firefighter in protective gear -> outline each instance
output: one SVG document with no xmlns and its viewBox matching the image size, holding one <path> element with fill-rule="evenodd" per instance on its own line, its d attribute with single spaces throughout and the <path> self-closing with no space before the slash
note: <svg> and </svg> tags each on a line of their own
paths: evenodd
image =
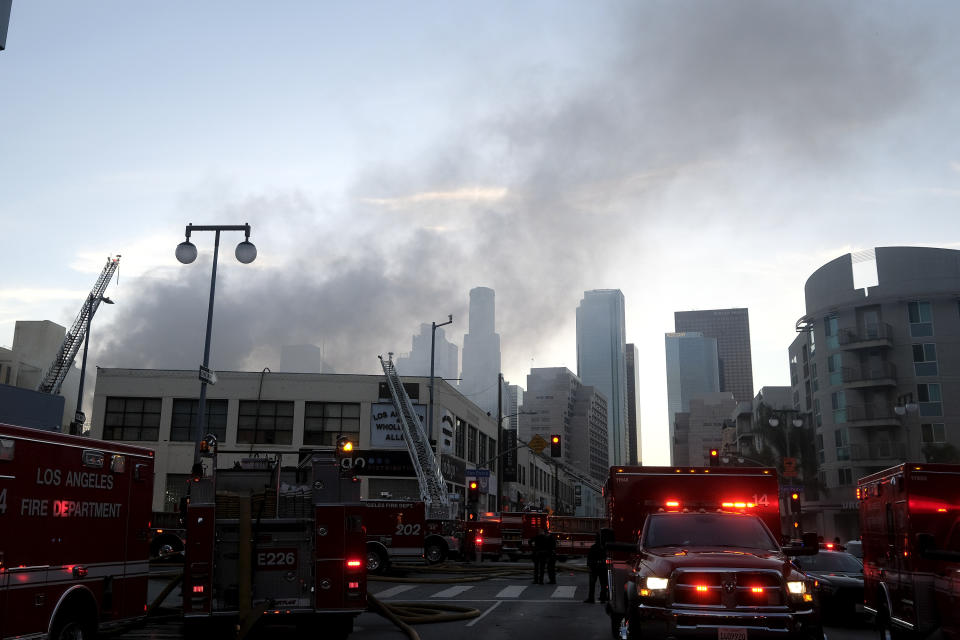
<svg viewBox="0 0 960 640">
<path fill-rule="evenodd" d="M 595 586 L 598 581 L 601 586 L 599 602 L 603 603 L 608 601 L 608 585 L 606 579 L 606 551 L 600 533 L 597 533 L 595 543 L 589 548 L 587 556 L 587 565 L 589 569 L 589 577 L 588 596 L 584 603 L 595 603 Z"/>
</svg>

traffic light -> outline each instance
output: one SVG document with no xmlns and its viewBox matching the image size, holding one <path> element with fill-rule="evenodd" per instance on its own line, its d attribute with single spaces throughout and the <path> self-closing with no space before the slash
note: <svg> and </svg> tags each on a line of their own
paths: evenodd
<svg viewBox="0 0 960 640">
<path fill-rule="evenodd" d="M 468 503 L 475 503 L 479 502 L 480 495 L 479 486 L 479 482 L 476 480 L 470 480 L 468 483 L 468 496 L 467 494 Z"/>
<path fill-rule="evenodd" d="M 557 434 L 552 434 L 550 441 L 550 451 L 551 457 L 561 457 L 561 436 Z"/>
<path fill-rule="evenodd" d="M 801 503 L 800 496 L 798 492 L 793 492 L 790 496 L 790 513 L 798 516 L 801 512 L 802 508 Z"/>
<path fill-rule="evenodd" d="M 339 455 L 351 455 L 354 449 L 354 446 L 351 440 L 346 436 L 338 436 L 336 446 L 338 456 Z"/>
<path fill-rule="evenodd" d="M 714 448 L 709 450 L 709 466 L 714 467 L 719 465 L 719 450 Z"/>
</svg>

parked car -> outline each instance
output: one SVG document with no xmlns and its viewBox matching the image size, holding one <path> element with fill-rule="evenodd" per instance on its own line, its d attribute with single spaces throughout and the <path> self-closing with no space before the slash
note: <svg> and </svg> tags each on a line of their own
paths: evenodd
<svg viewBox="0 0 960 640">
<path fill-rule="evenodd" d="M 793 562 L 805 573 L 819 581 L 821 609 L 825 617 L 837 619 L 851 616 L 862 610 L 864 590 L 863 563 L 849 552 L 822 550 L 815 555 L 795 558 Z"/>
</svg>

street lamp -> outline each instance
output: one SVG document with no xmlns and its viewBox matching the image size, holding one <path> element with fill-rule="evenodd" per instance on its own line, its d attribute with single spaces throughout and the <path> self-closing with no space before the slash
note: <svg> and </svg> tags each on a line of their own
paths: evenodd
<svg viewBox="0 0 960 640">
<path fill-rule="evenodd" d="M 910 435 L 910 430 L 909 419 L 906 417 L 908 413 L 914 413 L 918 411 L 919 407 L 918 403 L 914 402 L 913 393 L 909 391 L 905 394 L 898 396 L 894 411 L 900 417 L 905 430 L 906 446 L 906 461 L 912 460 L 912 441 Z"/>
<path fill-rule="evenodd" d="M 435 333 L 437 328 L 453 323 L 452 314 L 448 314 L 448 321 L 441 323 L 431 322 L 431 338 L 430 373 L 429 396 L 428 419 L 428 441 L 433 438 L 433 433 L 434 393 L 435 341 Z"/>
<path fill-rule="evenodd" d="M 789 432 L 785 432 L 786 448 L 786 458 L 791 458 L 790 449 L 790 436 Z M 768 419 L 768 423 L 770 426 L 775 428 L 779 426 L 780 419 L 774 415 Z M 797 428 L 802 427 L 804 423 L 802 419 L 798 417 L 796 417 L 791 420 L 793 427 Z"/>
<path fill-rule="evenodd" d="M 204 436 L 206 393 L 207 384 L 215 384 L 216 376 L 208 369 L 210 348 L 215 288 L 220 235 L 221 231 L 243 231 L 246 239 L 239 243 L 235 250 L 236 259 L 243 264 L 248 264 L 254 261 L 257 255 L 256 247 L 249 241 L 250 225 L 195 225 L 191 223 L 186 226 L 186 239 L 176 247 L 175 256 L 182 264 L 190 264 L 196 259 L 198 252 L 196 246 L 189 241 L 192 231 L 215 231 L 215 240 L 206 329 L 203 363 L 199 371 L 201 387 L 198 410 L 198 423 L 195 438 L 195 448 L 192 475 L 198 475 L 202 473 L 200 453 L 201 442 Z"/>
<path fill-rule="evenodd" d="M 76 409 L 74 419 L 71 423 L 69 429 L 69 433 L 73 435 L 82 435 L 82 428 L 85 421 L 85 415 L 82 411 L 83 392 L 91 323 L 92 317 L 101 302 L 108 304 L 115 304 L 110 298 L 101 295 L 97 296 L 90 294 L 86 303 L 86 327 L 78 393 Z"/>
</svg>

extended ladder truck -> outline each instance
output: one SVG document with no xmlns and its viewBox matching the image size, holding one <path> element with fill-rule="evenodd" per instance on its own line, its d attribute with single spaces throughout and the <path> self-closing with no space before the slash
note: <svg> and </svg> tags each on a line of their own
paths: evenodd
<svg viewBox="0 0 960 640">
<path fill-rule="evenodd" d="M 209 434 L 201 444 L 201 460 L 208 460 L 202 475 L 191 478 L 191 497 L 186 510 L 186 553 L 182 586 L 184 630 L 189 638 L 245 637 L 253 628 L 272 624 L 295 625 L 300 637 L 342 640 L 352 632 L 354 618 L 367 609 L 367 585 L 365 565 L 364 507 L 359 502 L 359 483 L 352 474 L 343 472 L 336 449 L 320 448 L 301 450 L 296 475 L 281 482 L 279 454 L 237 459 L 232 468 L 217 469 L 216 439 Z"/>
<path fill-rule="evenodd" d="M 54 359 L 37 388 L 40 392 L 55 395 L 59 393 L 63 382 L 73 363 L 83 341 L 86 336 L 89 323 L 98 308 L 104 293 L 119 265 L 120 254 L 113 258 L 108 258 L 88 297 L 81 308 L 80 312 L 74 321 Z"/>
</svg>

